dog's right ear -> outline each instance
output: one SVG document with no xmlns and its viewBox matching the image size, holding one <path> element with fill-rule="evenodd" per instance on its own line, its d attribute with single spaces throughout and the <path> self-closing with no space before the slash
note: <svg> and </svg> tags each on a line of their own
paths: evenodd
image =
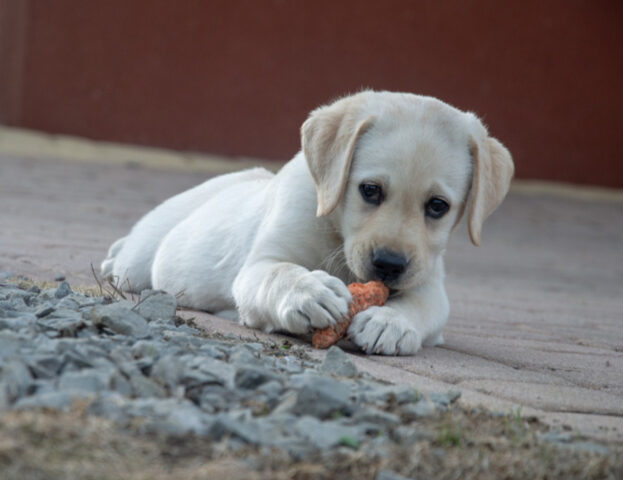
<svg viewBox="0 0 623 480">
<path fill-rule="evenodd" d="M 344 192 L 357 140 L 361 135 L 372 123 L 373 117 L 361 118 L 361 99 L 356 96 L 351 96 L 339 100 L 330 105 L 321 107 L 313 111 L 301 127 L 302 149 L 304 154 L 317 191 L 317 216 L 323 216 L 332 212 L 337 206 Z"/>
</svg>

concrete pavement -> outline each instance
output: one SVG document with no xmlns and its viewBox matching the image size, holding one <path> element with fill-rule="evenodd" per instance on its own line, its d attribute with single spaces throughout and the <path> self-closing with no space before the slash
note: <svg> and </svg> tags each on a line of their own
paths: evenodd
<svg viewBox="0 0 623 480">
<path fill-rule="evenodd" d="M 452 238 L 447 255 L 447 285 L 453 311 L 445 332 L 445 346 L 425 349 L 415 357 L 387 357 L 352 355 L 360 368 L 387 380 L 412 382 L 422 390 L 461 389 L 464 405 L 482 404 L 507 413 L 522 404 L 522 415 L 537 415 L 544 421 L 559 426 L 566 425 L 593 437 L 623 441 L 623 195 L 619 192 L 594 192 L 555 187 L 527 188 L 519 186 L 484 226 L 482 248 L 471 247 L 464 227 L 459 228 Z M 111 242 L 125 233 L 138 218 L 159 202 L 233 165 L 215 158 L 185 169 L 174 161 L 153 166 L 148 160 L 119 161 L 122 150 L 98 150 L 98 143 L 89 144 L 90 150 L 100 152 L 87 162 L 82 157 L 44 148 L 19 150 L 7 148 L 0 135 L 0 268 L 49 282 L 58 274 L 64 274 L 73 285 L 94 285 L 89 265 L 98 266 Z M 238 333 L 247 337 L 266 336 L 201 312 L 183 311 L 209 330 Z M 112 151 L 117 156 L 114 162 L 102 163 Z M 324 353 L 309 348 L 310 355 L 321 358 Z M 269 335 L 277 342 L 286 337 Z"/>
</svg>

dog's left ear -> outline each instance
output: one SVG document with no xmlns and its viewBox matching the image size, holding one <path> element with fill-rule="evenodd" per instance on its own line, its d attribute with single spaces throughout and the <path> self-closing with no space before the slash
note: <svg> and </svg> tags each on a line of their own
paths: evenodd
<svg viewBox="0 0 623 480">
<path fill-rule="evenodd" d="M 302 149 L 317 190 L 317 216 L 323 216 L 332 212 L 337 206 L 344 192 L 357 140 L 372 123 L 373 117 L 362 118 L 361 108 L 364 93 L 341 99 L 327 106 L 320 107 L 312 112 L 301 128 Z"/>
<path fill-rule="evenodd" d="M 482 225 L 485 220 L 499 205 L 507 194 L 514 171 L 514 166 L 510 152 L 498 140 L 489 136 L 481 122 L 473 115 L 476 124 L 470 139 L 470 146 L 473 162 L 473 175 L 468 204 L 468 225 L 470 237 L 473 244 L 477 246 L 480 245 Z"/>
</svg>

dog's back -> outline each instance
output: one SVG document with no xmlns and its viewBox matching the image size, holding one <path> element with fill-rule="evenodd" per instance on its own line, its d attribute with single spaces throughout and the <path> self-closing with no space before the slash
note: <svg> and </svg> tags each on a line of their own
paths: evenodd
<svg viewBox="0 0 623 480">
<path fill-rule="evenodd" d="M 137 293 L 147 288 L 152 288 L 152 266 L 157 251 L 163 239 L 170 232 L 180 223 L 209 200 L 233 185 L 250 180 L 267 179 L 272 178 L 273 174 L 261 168 L 256 168 L 213 178 L 191 189 L 181 193 L 167 200 L 149 212 L 135 225 L 127 236 L 119 239 L 110 247 L 107 257 L 101 264 L 101 273 L 104 278 L 110 279 L 125 290 Z"/>
</svg>

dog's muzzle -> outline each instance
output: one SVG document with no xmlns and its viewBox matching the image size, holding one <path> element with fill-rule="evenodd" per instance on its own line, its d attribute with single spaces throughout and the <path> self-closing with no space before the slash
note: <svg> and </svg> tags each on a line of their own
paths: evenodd
<svg viewBox="0 0 623 480">
<path fill-rule="evenodd" d="M 405 271 L 409 263 L 404 255 L 385 249 L 380 249 L 373 252 L 372 257 L 372 265 L 374 274 L 377 278 L 385 283 L 390 283 L 398 279 Z"/>
</svg>

